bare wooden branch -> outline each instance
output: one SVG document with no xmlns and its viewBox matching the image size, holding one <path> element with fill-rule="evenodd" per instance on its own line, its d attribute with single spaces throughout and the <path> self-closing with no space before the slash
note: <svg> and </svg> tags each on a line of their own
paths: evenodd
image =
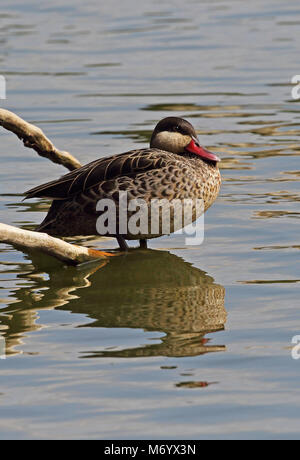
<svg viewBox="0 0 300 460">
<path fill-rule="evenodd" d="M 23 142 L 26 147 L 34 149 L 40 156 L 45 157 L 52 161 L 65 167 L 71 171 L 80 167 L 81 167 L 81 163 L 68 152 L 58 150 L 53 144 L 45 135 L 42 130 L 34 125 L 27 122 L 12 112 L 0 108 L 0 126 L 16 134 Z"/>
<path fill-rule="evenodd" d="M 60 239 L 49 236 L 48 234 L 25 230 L 1 223 L 0 224 L 0 243 L 5 243 L 28 250 L 39 250 L 64 262 L 70 265 L 77 265 L 81 263 L 97 259 L 106 259 L 112 256 L 119 255 L 91 249 L 84 247 L 68 243 Z"/>
</svg>

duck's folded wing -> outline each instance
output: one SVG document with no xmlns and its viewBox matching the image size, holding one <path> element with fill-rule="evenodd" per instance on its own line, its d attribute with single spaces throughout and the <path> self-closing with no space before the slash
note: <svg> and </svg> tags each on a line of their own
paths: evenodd
<svg viewBox="0 0 300 460">
<path fill-rule="evenodd" d="M 64 200 L 104 181 L 114 179 L 121 176 L 133 177 L 139 173 L 159 168 L 167 164 L 169 159 L 169 154 L 165 151 L 165 155 L 161 155 L 162 152 L 155 149 L 143 149 L 141 150 L 135 150 L 106 158 L 96 160 L 53 181 L 38 186 L 24 193 L 25 198 L 42 197 L 46 198 Z"/>
</svg>

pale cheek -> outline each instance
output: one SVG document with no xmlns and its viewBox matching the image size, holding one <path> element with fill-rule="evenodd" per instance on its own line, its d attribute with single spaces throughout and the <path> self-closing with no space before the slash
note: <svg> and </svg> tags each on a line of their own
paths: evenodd
<svg viewBox="0 0 300 460">
<path fill-rule="evenodd" d="M 176 153 L 182 153 L 186 145 L 190 142 L 190 138 L 187 136 L 183 136 L 179 134 L 175 133 L 172 133 L 165 132 L 158 134 L 155 140 L 155 147 L 164 150 L 170 151 Z"/>
</svg>

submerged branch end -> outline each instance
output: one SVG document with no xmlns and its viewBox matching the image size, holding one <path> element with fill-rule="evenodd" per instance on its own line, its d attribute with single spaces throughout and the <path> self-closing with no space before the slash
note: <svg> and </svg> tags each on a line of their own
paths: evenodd
<svg viewBox="0 0 300 460">
<path fill-rule="evenodd" d="M 0 223 L 0 243 L 10 244 L 17 247 L 29 250 L 38 250 L 70 265 L 77 265 L 88 261 L 100 259 L 108 259 L 108 257 L 116 255 L 110 253 L 92 249 L 68 243 L 58 238 L 52 237 L 45 233 L 41 233 L 37 232 L 20 229 L 6 224 Z"/>
</svg>

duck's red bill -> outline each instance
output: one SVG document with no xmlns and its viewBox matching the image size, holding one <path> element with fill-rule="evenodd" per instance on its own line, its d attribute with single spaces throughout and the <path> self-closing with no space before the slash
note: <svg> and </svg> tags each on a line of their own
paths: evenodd
<svg viewBox="0 0 300 460">
<path fill-rule="evenodd" d="M 215 162 L 219 162 L 220 160 L 220 158 L 213 153 L 205 149 L 199 145 L 192 139 L 191 141 L 185 148 L 187 151 L 198 155 L 202 158 L 205 159 Z"/>
</svg>

